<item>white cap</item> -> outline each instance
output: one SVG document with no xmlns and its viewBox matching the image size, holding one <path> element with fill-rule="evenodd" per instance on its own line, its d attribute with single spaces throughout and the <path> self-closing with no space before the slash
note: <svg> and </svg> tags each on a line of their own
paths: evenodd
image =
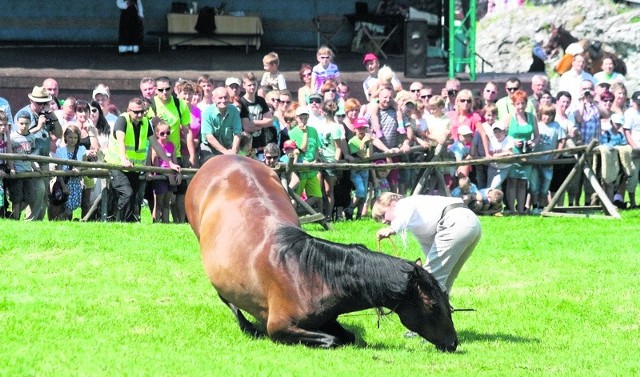
<svg viewBox="0 0 640 377">
<path fill-rule="evenodd" d="M 105 95 L 106 97 L 110 98 L 110 95 L 109 90 L 105 85 L 101 84 L 100 84 L 93 90 L 92 97 L 95 101 L 96 100 L 96 96 L 99 94 Z"/>
<path fill-rule="evenodd" d="M 241 80 L 239 78 L 235 77 L 230 77 L 225 80 L 225 86 L 229 86 L 233 84 L 237 84 L 239 86 L 243 85 L 242 84 Z"/>
<path fill-rule="evenodd" d="M 296 114 L 297 116 L 305 114 L 308 115 L 310 114 L 309 111 L 306 106 L 301 106 L 296 109 Z"/>
</svg>

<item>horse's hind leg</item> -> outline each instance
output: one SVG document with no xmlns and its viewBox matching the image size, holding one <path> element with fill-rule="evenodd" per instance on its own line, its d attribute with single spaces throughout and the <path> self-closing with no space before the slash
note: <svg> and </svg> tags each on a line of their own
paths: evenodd
<svg viewBox="0 0 640 377">
<path fill-rule="evenodd" d="M 333 334 L 325 332 L 321 329 L 317 330 L 311 330 L 300 327 L 294 324 L 292 318 L 281 315 L 274 315 L 270 313 L 267 325 L 267 331 L 271 339 L 277 342 L 289 344 L 303 344 L 310 347 L 333 348 L 345 344 L 344 340 Z M 336 327 L 332 325 L 327 328 L 335 331 Z"/>
<path fill-rule="evenodd" d="M 343 345 L 344 343 L 341 339 L 333 335 L 319 331 L 311 331 L 292 325 L 292 326 L 274 331 L 269 331 L 269 335 L 273 341 L 289 344 L 301 344 L 312 347 L 331 348 L 337 347 Z"/>
<path fill-rule="evenodd" d="M 356 339 L 355 335 L 351 332 L 347 330 L 336 320 L 329 322 L 321 327 L 320 330 L 327 333 L 335 336 L 340 339 L 343 344 L 354 344 Z"/>
<path fill-rule="evenodd" d="M 229 302 L 221 296 L 219 295 L 220 299 L 230 308 L 237 320 L 241 330 L 246 334 L 253 337 L 261 337 L 265 335 L 258 331 L 252 323 L 246 319 L 246 318 L 237 306 Z"/>
</svg>

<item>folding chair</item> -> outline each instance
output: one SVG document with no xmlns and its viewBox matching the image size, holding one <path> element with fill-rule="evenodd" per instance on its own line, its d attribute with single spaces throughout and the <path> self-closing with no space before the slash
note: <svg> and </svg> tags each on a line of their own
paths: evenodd
<svg viewBox="0 0 640 377">
<path fill-rule="evenodd" d="M 366 22 L 358 22 L 356 25 L 357 29 L 359 27 L 370 43 L 372 52 L 378 55 L 380 55 L 387 59 L 387 56 L 383 49 L 384 46 L 399 28 L 401 24 L 396 24 L 390 28 L 389 32 L 385 33 L 385 25 L 379 25 Z"/>
<path fill-rule="evenodd" d="M 328 46 L 334 50 L 338 47 L 332 42 L 334 38 L 344 30 L 347 24 L 346 18 L 344 16 L 334 15 L 322 15 L 313 18 L 313 24 L 317 34 L 317 42 L 318 48 L 323 44 Z"/>
</svg>

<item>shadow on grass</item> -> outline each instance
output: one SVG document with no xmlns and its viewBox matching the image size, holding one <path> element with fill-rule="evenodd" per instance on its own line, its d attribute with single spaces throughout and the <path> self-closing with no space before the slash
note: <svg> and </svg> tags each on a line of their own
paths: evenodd
<svg viewBox="0 0 640 377">
<path fill-rule="evenodd" d="M 484 342 L 489 341 L 493 341 L 515 343 L 541 343 L 540 339 L 534 338 L 529 338 L 517 336 L 511 334 L 499 333 L 479 333 L 472 330 L 463 330 L 458 332 L 458 337 L 461 343 Z"/>
</svg>

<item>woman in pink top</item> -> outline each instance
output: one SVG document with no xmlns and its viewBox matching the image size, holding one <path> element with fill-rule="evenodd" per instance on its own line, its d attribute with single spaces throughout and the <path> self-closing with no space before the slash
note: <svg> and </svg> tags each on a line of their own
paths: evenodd
<svg viewBox="0 0 640 377">
<path fill-rule="evenodd" d="M 456 95 L 455 110 L 448 112 L 447 114 L 451 121 L 451 129 L 450 127 L 452 141 L 458 140 L 458 130 L 460 126 L 465 125 L 471 129 L 473 133 L 479 132 L 485 146 L 488 146 L 488 140 L 483 128 L 481 127 L 482 121 L 481 116 L 477 113 L 473 111 L 473 95 L 471 91 L 466 89 L 463 89 Z M 468 177 L 471 170 L 471 165 L 459 167 L 458 172 Z M 488 156 L 488 148 L 485 148 L 487 154 Z"/>
</svg>

